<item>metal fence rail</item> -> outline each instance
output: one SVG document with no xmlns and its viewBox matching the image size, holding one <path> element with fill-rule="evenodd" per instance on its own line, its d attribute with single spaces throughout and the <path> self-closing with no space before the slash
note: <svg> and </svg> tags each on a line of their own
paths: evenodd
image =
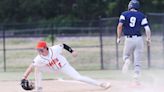
<svg viewBox="0 0 164 92">
<path fill-rule="evenodd" d="M 15 24 L 1 25 L 0 34 L 0 42 L 2 43 L 0 46 L 0 71 L 18 71 L 26 68 L 30 64 L 37 53 L 35 51 L 35 45 L 38 40 L 45 40 L 48 42 L 49 46 L 60 43 L 66 43 L 78 50 L 80 56 L 74 59 L 66 52 L 64 52 L 70 63 L 77 69 L 83 69 L 81 70 L 88 69 L 120 69 L 123 63 L 122 60 L 123 40 L 119 46 L 116 43 L 116 27 L 118 22 L 118 18 L 109 18 L 107 19 L 102 19 L 91 22 L 89 21 L 84 21 L 76 22 L 67 26 L 57 26 L 52 23 L 44 24 Z M 164 21 L 161 21 L 161 19 L 164 19 L 164 15 L 159 15 L 149 14 L 148 17 L 152 31 L 152 43 L 151 47 L 147 47 L 145 42 L 144 56 L 142 64 L 143 64 L 143 68 L 164 68 L 164 33 L 163 29 Z M 144 30 L 143 33 L 144 35 Z"/>
</svg>

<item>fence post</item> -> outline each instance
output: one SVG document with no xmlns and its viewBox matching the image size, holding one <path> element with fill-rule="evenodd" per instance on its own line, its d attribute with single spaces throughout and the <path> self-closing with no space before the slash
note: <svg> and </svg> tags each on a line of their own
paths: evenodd
<svg viewBox="0 0 164 92">
<path fill-rule="evenodd" d="M 164 54 L 164 30 L 162 30 L 163 36 L 162 40 L 163 46 L 162 45 L 163 49 L 163 56 Z M 162 24 L 164 25 L 164 16 L 163 14 Z M 163 64 L 164 62 L 164 55 L 163 57 Z M 164 29 L 164 26 L 162 26 L 162 29 Z"/>
<path fill-rule="evenodd" d="M 3 37 L 3 54 L 4 66 L 4 72 L 6 72 L 6 46 L 5 37 L 6 39 L 5 35 L 5 31 L 2 25 Z"/>
<path fill-rule="evenodd" d="M 52 47 L 54 44 L 54 32 L 53 28 L 53 24 L 54 23 L 50 24 L 51 33 L 51 37 Z"/>
<path fill-rule="evenodd" d="M 148 42 L 147 44 L 147 52 L 148 64 L 148 68 L 152 67 L 151 66 L 151 59 L 150 50 L 150 46 Z"/>
<path fill-rule="evenodd" d="M 103 55 L 103 46 L 102 33 L 102 29 L 101 20 L 101 16 L 100 19 L 98 23 L 99 23 L 99 32 L 100 44 L 100 58 L 101 66 L 101 70 L 105 69 L 104 68 Z"/>
<path fill-rule="evenodd" d="M 115 40 L 116 47 L 116 68 L 119 69 L 119 53 L 117 40 L 117 31 L 116 34 L 116 42 Z"/>
<path fill-rule="evenodd" d="M 102 35 L 102 30 L 100 28 L 100 54 L 101 66 L 101 70 L 105 69 L 104 68 L 103 57 L 103 48 Z"/>
</svg>

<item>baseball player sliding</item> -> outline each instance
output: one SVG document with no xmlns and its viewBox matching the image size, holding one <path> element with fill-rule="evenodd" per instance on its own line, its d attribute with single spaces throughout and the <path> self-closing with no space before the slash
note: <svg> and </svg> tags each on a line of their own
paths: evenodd
<svg viewBox="0 0 164 92">
<path fill-rule="evenodd" d="M 141 66 L 142 56 L 144 45 L 142 36 L 141 31 L 141 27 L 144 27 L 146 34 L 146 40 L 148 44 L 149 45 L 150 45 L 151 39 L 151 34 L 150 27 L 149 27 L 147 19 L 144 14 L 138 11 L 139 9 L 139 1 L 135 0 L 131 0 L 129 3 L 128 7 L 128 11 L 123 12 L 120 17 L 119 20 L 119 22 L 117 28 L 117 43 L 120 43 L 120 40 L 122 31 L 123 31 L 125 38 L 125 40 L 123 52 L 123 58 L 124 64 L 122 68 L 122 72 L 126 74 L 130 63 L 130 55 L 134 54 L 134 78 L 137 84 L 139 84 L 138 79 L 140 75 L 141 71 Z"/>
<path fill-rule="evenodd" d="M 26 90 L 32 90 L 34 88 L 31 83 L 27 79 L 29 75 L 32 71 L 34 68 L 35 70 L 35 90 L 38 92 L 42 92 L 42 72 L 50 72 L 55 73 L 55 71 L 61 72 L 67 75 L 76 80 L 87 83 L 94 85 L 99 86 L 106 89 L 111 87 L 110 83 L 105 82 L 101 82 L 90 78 L 85 76 L 80 75 L 69 63 L 66 59 L 61 53 L 62 53 L 62 49 L 64 49 L 68 51 L 75 57 L 77 56 L 77 52 L 70 47 L 68 45 L 64 44 L 55 45 L 51 47 L 48 47 L 46 42 L 44 41 L 39 41 L 36 47 L 37 52 L 38 50 L 38 55 L 34 58 L 33 62 L 26 70 L 22 78 L 21 83 L 22 87 Z"/>
</svg>

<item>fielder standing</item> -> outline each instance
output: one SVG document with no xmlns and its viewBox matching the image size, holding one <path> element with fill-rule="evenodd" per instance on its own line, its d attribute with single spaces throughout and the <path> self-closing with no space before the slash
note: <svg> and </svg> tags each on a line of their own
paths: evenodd
<svg viewBox="0 0 164 92">
<path fill-rule="evenodd" d="M 139 11 L 139 6 L 140 8 L 139 1 L 135 0 L 131 0 L 129 3 L 128 7 L 128 11 L 123 12 L 120 16 L 119 21 L 117 28 L 117 43 L 120 43 L 120 41 L 122 30 L 125 37 L 124 47 L 123 52 L 123 58 L 124 64 L 122 68 L 122 72 L 125 73 L 127 73 L 130 62 L 130 57 L 133 53 L 134 57 L 134 78 L 136 81 L 137 84 L 138 82 L 138 77 L 140 76 L 141 72 L 141 65 L 142 57 L 144 46 L 143 40 L 141 32 L 141 27 L 144 27 L 146 34 L 146 40 L 148 44 L 149 45 L 150 45 L 151 39 L 151 33 L 147 18 L 145 16 L 142 12 Z"/>
<path fill-rule="evenodd" d="M 42 72 L 50 72 L 55 73 L 56 71 L 61 72 L 69 76 L 74 79 L 79 81 L 88 83 L 94 85 L 102 87 L 106 89 L 110 87 L 110 83 L 102 82 L 95 80 L 85 76 L 80 75 L 68 62 L 65 57 L 60 53 L 62 53 L 62 49 L 64 49 L 70 52 L 74 57 L 77 56 L 77 52 L 70 47 L 68 45 L 64 44 L 55 45 L 51 47 L 48 47 L 45 41 L 39 41 L 36 47 L 37 52 L 38 50 L 38 55 L 34 58 L 33 63 L 30 65 L 29 66 L 25 72 L 22 79 L 21 84 L 24 89 L 30 89 L 32 88 L 27 88 L 27 85 L 25 84 L 29 84 L 27 82 L 29 74 L 32 72 L 33 68 L 35 68 L 35 88 L 37 92 L 42 92 Z"/>
</svg>

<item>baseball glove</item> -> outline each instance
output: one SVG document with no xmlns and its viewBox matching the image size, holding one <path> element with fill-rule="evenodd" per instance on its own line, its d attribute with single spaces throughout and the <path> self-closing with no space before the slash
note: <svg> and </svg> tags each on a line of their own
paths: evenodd
<svg viewBox="0 0 164 92">
<path fill-rule="evenodd" d="M 29 82 L 29 80 L 23 79 L 21 81 L 21 87 L 25 90 L 33 90 L 34 88 L 34 83 L 33 82 Z"/>
</svg>

